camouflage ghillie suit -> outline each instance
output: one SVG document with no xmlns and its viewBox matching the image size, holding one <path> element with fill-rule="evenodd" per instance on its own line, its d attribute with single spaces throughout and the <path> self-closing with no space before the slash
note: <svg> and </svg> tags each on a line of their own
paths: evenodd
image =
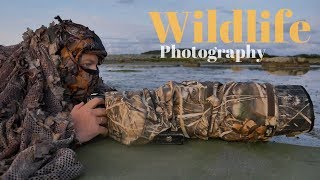
<svg viewBox="0 0 320 180">
<path fill-rule="evenodd" d="M 23 34 L 23 41 L 17 45 L 8 47 L 0 46 L 0 53 L 0 173 L 1 179 L 70 179 L 79 175 L 83 166 L 76 160 L 74 151 L 68 147 L 74 140 L 74 130 L 70 115 L 70 112 L 74 105 L 93 92 L 104 92 L 108 90 L 103 84 L 98 75 L 95 75 L 89 84 L 81 75 L 78 64 L 79 58 L 82 53 L 94 53 L 100 57 L 100 63 L 107 54 L 100 40 L 97 35 L 86 27 L 69 21 L 62 21 L 58 16 L 59 24 L 52 23 L 48 28 L 43 26 L 35 31 L 29 30 Z"/>
<path fill-rule="evenodd" d="M 209 138 L 219 138 L 229 141 L 264 141 L 275 135 L 294 135 L 312 130 L 314 119 L 312 103 L 305 89 L 301 86 L 273 86 L 269 84 L 262 84 L 251 82 L 247 82 L 237 83 L 233 82 L 224 84 L 217 82 L 203 82 L 189 81 L 178 83 L 171 81 L 155 90 L 151 90 L 145 89 L 141 91 L 127 92 L 105 92 L 105 100 L 108 123 L 109 136 L 125 145 L 147 143 L 153 140 L 160 133 L 168 130 L 183 134 L 187 138 L 198 138 L 206 140 Z"/>
</svg>

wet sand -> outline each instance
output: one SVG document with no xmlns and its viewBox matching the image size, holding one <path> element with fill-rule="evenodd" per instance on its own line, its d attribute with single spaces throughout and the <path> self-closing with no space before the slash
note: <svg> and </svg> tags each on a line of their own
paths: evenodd
<svg viewBox="0 0 320 180">
<path fill-rule="evenodd" d="M 153 180 L 173 179 L 177 180 L 184 179 L 210 179 L 214 178 L 223 179 L 314 179 L 319 179 L 320 175 L 320 148 L 314 147 L 307 147 L 270 142 L 252 143 L 234 143 L 217 140 L 211 140 L 207 141 L 193 140 L 188 141 L 183 145 L 157 145 L 153 144 L 129 146 L 122 145 L 110 139 L 100 139 L 80 147 L 76 152 L 80 160 L 85 166 L 85 171 L 79 179 L 115 179 L 119 180 L 134 179 L 155 179 Z"/>
</svg>

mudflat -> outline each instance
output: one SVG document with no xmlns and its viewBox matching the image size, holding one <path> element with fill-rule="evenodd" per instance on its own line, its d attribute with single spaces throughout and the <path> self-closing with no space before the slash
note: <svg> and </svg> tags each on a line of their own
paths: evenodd
<svg viewBox="0 0 320 180">
<path fill-rule="evenodd" d="M 227 142 L 219 140 L 211 140 L 207 141 L 195 140 L 191 140 L 183 145 L 160 145 L 152 144 L 144 145 L 126 146 L 114 141 L 110 139 L 99 139 L 81 147 L 76 151 L 80 161 L 84 164 L 85 168 L 84 172 L 79 179 L 165 179 L 210 179 L 214 178 L 225 179 L 281 179 L 318 179 L 320 170 L 320 148 L 284 144 L 272 142 L 244 143 Z"/>
</svg>

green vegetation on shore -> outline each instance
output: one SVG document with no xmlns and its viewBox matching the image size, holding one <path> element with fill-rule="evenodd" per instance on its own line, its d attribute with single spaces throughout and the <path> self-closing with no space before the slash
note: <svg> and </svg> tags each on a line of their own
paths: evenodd
<svg viewBox="0 0 320 180">
<path fill-rule="evenodd" d="M 130 63 L 137 64 L 155 63 L 156 64 L 171 64 L 187 66 L 199 66 L 205 64 L 264 64 L 268 63 L 271 64 L 287 64 L 297 66 L 315 64 L 320 64 L 320 55 L 316 54 L 301 54 L 290 56 L 285 56 L 285 57 L 273 55 L 265 54 L 263 59 L 261 63 L 257 63 L 254 59 L 242 59 L 242 63 L 236 63 L 233 59 L 229 59 L 225 58 L 226 53 L 221 56 L 223 57 L 214 62 L 207 62 L 207 59 L 196 58 L 173 58 L 169 57 L 161 58 L 159 50 L 150 51 L 144 52 L 140 54 L 129 54 L 109 55 L 106 59 L 105 63 L 108 64 Z"/>
</svg>

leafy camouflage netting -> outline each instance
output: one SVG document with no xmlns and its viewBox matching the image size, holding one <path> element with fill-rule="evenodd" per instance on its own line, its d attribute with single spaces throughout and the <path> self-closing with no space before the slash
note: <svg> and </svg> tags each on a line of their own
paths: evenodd
<svg viewBox="0 0 320 180">
<path fill-rule="evenodd" d="M 155 90 L 151 90 L 145 89 L 141 91 L 125 92 L 109 92 L 105 93 L 105 100 L 108 123 L 109 136 L 116 140 L 125 144 L 137 144 L 150 142 L 160 133 L 168 130 L 176 132 L 182 132 L 185 137 L 190 138 L 198 138 L 207 140 L 209 138 L 220 138 L 229 141 L 256 141 L 260 140 L 264 141 L 275 135 L 294 135 L 309 131 L 313 128 L 314 116 L 312 103 L 307 93 L 302 86 L 273 86 L 269 84 L 263 84 L 251 82 L 247 82 L 237 83 L 233 82 L 224 84 L 217 82 L 205 82 L 187 81 L 180 83 L 171 81 Z"/>
<path fill-rule="evenodd" d="M 106 52 L 100 40 L 97 35 L 86 27 L 69 21 L 62 21 L 58 16 L 59 24 L 52 23 L 48 28 L 43 26 L 34 32 L 29 29 L 23 35 L 23 41 L 18 45 L 6 47 L 0 45 L 0 151 L 0 171 L 1 179 L 24 179 L 28 178 L 33 179 L 70 179 L 79 175 L 83 166 L 76 160 L 74 151 L 67 146 L 74 140 L 74 131 L 70 115 L 70 112 L 74 104 L 80 102 L 85 97 L 93 92 L 107 91 L 98 75 L 93 76 L 92 80 L 89 84 L 81 73 L 77 64 L 79 58 L 83 52 L 94 53 L 100 57 L 100 62 L 106 56 Z"/>
</svg>

